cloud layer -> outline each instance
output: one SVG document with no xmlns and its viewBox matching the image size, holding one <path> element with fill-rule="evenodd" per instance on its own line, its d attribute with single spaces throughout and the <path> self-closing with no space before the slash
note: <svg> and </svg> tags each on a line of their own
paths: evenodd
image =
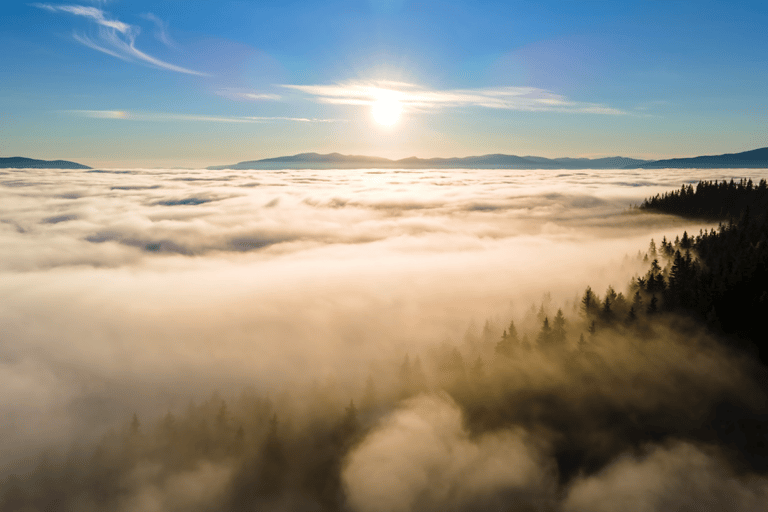
<svg viewBox="0 0 768 512">
<path fill-rule="evenodd" d="M 650 238 L 696 232 L 703 224 L 626 210 L 629 204 L 691 180 L 690 171 L 347 170 L 229 171 L 144 169 L 44 170 L 0 170 L 0 321 L 4 338 L 0 351 L 0 440 L 1 466 L 16 468 L 40 449 L 80 441 L 86 444 L 137 410 L 143 417 L 158 417 L 216 389 L 234 393 L 248 385 L 272 396 L 316 382 L 329 382 L 345 400 L 359 396 L 370 373 L 389 386 L 386 369 L 406 353 L 422 355 L 429 382 L 441 382 L 440 346 L 465 343 L 468 358 L 480 352 L 476 325 L 502 326 L 515 317 L 522 327 L 537 322 L 529 307 L 549 291 L 548 302 L 572 305 L 587 283 L 599 291 L 611 284 L 620 289 L 640 267 L 631 256 L 646 248 Z M 574 477 L 562 465 L 555 470 L 551 448 L 563 442 L 553 424 L 573 425 L 573 440 L 592 451 L 602 472 L 584 475 L 562 490 L 567 510 L 611 510 L 600 505 L 630 474 L 651 475 L 662 459 L 684 490 L 686 471 L 718 475 L 733 474 L 722 455 L 697 446 L 669 444 L 623 460 L 634 415 L 651 415 L 656 424 L 671 429 L 666 419 L 692 426 L 717 398 L 742 393 L 753 404 L 748 375 L 723 352 L 683 343 L 622 344 L 608 339 L 596 342 L 588 355 L 561 357 L 534 352 L 506 364 L 502 389 L 518 392 L 499 401 L 453 401 L 438 393 L 405 403 L 381 398 L 381 410 L 365 420 L 371 428 L 347 460 L 343 477 L 353 508 L 362 511 L 378 509 L 371 497 L 384 495 L 391 510 L 472 509 L 472 503 L 493 504 L 514 498 L 536 507 L 547 507 L 562 476 Z M 175 508 L 185 488 L 207 478 L 216 484 L 200 503 L 227 492 L 233 466 L 202 460 L 161 481 L 137 466 L 134 507 Z M 765 494 L 763 484 L 734 479 L 720 494 L 740 498 L 747 508 Z M 299 392 L 291 406 L 306 416 L 322 415 L 323 403 Z M 639 489 L 651 499 L 663 493 L 648 476 Z M 380 488 L 373 484 L 381 472 L 401 474 Z M 695 178 L 712 179 L 729 171 L 701 171 Z M 554 405 L 563 414 L 554 419 L 541 415 Z M 627 421 L 600 423 L 614 413 Z M 678 503 L 662 497 L 649 503 Z"/>
</svg>

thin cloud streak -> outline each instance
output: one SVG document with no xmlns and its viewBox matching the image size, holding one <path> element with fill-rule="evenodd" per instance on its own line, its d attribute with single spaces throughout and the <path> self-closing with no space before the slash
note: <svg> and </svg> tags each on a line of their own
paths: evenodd
<svg viewBox="0 0 768 512">
<path fill-rule="evenodd" d="M 52 12 L 63 12 L 87 18 L 98 24 L 98 41 L 93 40 L 90 36 L 73 31 L 73 38 L 85 46 L 128 62 L 136 62 L 171 71 L 200 76 L 211 76 L 205 73 L 175 65 L 154 57 L 136 48 L 135 43 L 136 38 L 140 32 L 140 28 L 117 20 L 112 20 L 107 18 L 104 11 L 95 7 L 72 5 L 63 5 L 59 6 L 48 4 L 36 3 L 30 5 Z"/>
<path fill-rule="evenodd" d="M 278 101 L 282 99 L 280 95 L 272 93 L 267 93 L 251 90 L 245 90 L 233 88 L 224 88 L 214 92 L 218 95 L 233 100 L 260 101 Z"/>
<path fill-rule="evenodd" d="M 279 116 L 255 116 L 233 117 L 163 113 L 132 112 L 120 110 L 69 110 L 62 112 L 83 117 L 102 119 L 116 119 L 140 121 L 193 121 L 227 123 L 262 123 L 278 121 L 283 121 L 309 123 L 323 123 L 346 122 L 340 119 L 325 119 Z"/>
<path fill-rule="evenodd" d="M 95 7 L 72 5 L 66 5 L 56 6 L 49 4 L 34 3 L 33 6 L 47 10 L 51 12 L 55 12 L 59 11 L 90 18 L 98 24 L 102 26 L 114 29 L 124 34 L 127 34 L 137 29 L 129 25 L 116 20 L 109 20 L 105 18 L 104 11 Z"/>
<path fill-rule="evenodd" d="M 170 48 L 176 49 L 176 44 L 170 37 L 168 33 L 168 25 L 164 22 L 158 17 L 152 13 L 145 13 L 140 16 L 154 23 L 156 27 L 155 33 L 155 37 L 165 45 Z"/>
<path fill-rule="evenodd" d="M 400 102 L 407 111 L 427 111 L 461 107 L 479 107 L 508 110 L 615 115 L 628 115 L 627 112 L 598 103 L 577 102 L 547 90 L 531 87 L 508 87 L 473 89 L 431 90 L 417 85 L 399 82 L 380 81 L 372 82 L 351 81 L 330 85 L 282 85 L 287 88 L 297 90 L 314 97 L 321 103 L 349 105 L 369 106 L 384 97 Z"/>
</svg>

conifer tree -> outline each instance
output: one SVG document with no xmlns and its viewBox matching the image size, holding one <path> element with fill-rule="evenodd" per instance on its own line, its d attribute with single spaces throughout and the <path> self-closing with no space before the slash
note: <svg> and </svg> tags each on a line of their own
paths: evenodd
<svg viewBox="0 0 768 512">
<path fill-rule="evenodd" d="M 639 290 L 637 290 L 634 295 L 633 297 L 632 304 L 631 306 L 634 310 L 636 314 L 641 311 L 642 311 L 643 301 L 642 297 Z"/>
<path fill-rule="evenodd" d="M 629 325 L 630 324 L 634 323 L 636 319 L 636 314 L 634 306 L 631 306 L 627 314 L 627 316 L 625 320 L 625 323 Z"/>
<path fill-rule="evenodd" d="M 545 345 L 549 344 L 552 340 L 552 330 L 549 324 L 548 317 L 545 317 L 543 321 L 542 327 L 537 337 L 537 341 L 539 345 Z"/>
<path fill-rule="evenodd" d="M 565 325 L 566 322 L 561 309 L 558 309 L 557 313 L 553 321 L 552 331 L 551 338 L 553 342 L 557 343 L 561 343 L 565 342 L 566 338 L 566 334 Z"/>
<path fill-rule="evenodd" d="M 277 495 L 282 491 L 287 464 L 283 444 L 278 435 L 278 423 L 277 416 L 274 414 L 271 420 L 268 434 L 262 448 L 262 465 L 257 482 L 257 493 L 263 496 L 273 496 Z"/>
<path fill-rule="evenodd" d="M 658 300 L 655 295 L 653 295 L 647 308 L 646 313 L 650 315 L 655 314 L 658 310 Z"/>
<path fill-rule="evenodd" d="M 612 306 L 615 314 L 617 317 L 625 314 L 628 308 L 627 300 L 625 298 L 622 292 L 618 292 Z"/>
<path fill-rule="evenodd" d="M 512 356 L 514 349 L 519 343 L 517 331 L 513 321 L 510 321 L 509 327 L 503 333 L 501 338 L 497 343 L 495 347 L 495 352 L 508 357 Z"/>
<path fill-rule="evenodd" d="M 601 313 L 602 320 L 606 322 L 611 322 L 613 318 L 613 301 L 617 295 L 611 286 L 609 286 L 603 303 L 603 307 Z"/>
<path fill-rule="evenodd" d="M 594 294 L 590 286 L 588 286 L 585 291 L 583 296 L 581 300 L 581 308 L 584 315 L 588 318 L 592 316 L 597 308 L 597 298 Z"/>
<path fill-rule="evenodd" d="M 510 323 L 507 329 L 507 334 L 512 341 L 516 343 L 517 341 L 518 343 L 518 333 L 515 325 L 513 320 L 510 320 Z"/>
</svg>

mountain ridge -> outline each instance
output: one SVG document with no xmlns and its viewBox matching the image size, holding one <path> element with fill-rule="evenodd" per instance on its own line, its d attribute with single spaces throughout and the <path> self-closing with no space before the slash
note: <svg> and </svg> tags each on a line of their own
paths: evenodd
<svg viewBox="0 0 768 512">
<path fill-rule="evenodd" d="M 642 165 L 641 168 L 768 168 L 768 147 L 737 153 L 731 153 L 719 155 L 698 156 L 696 157 L 659 160 Z"/>
<path fill-rule="evenodd" d="M 549 159 L 542 157 L 525 157 L 503 154 L 492 154 L 463 157 L 438 157 L 425 159 L 413 156 L 396 160 L 380 157 L 360 155 L 345 155 L 337 153 L 322 154 L 316 153 L 301 153 L 296 155 L 246 161 L 230 165 L 210 166 L 207 170 L 240 169 L 269 170 L 292 169 L 321 169 L 340 168 L 344 169 L 361 168 L 407 168 L 414 169 L 437 168 L 482 168 L 553 169 L 625 168 L 647 163 L 651 161 L 616 156 L 596 159 L 574 158 Z"/>
<path fill-rule="evenodd" d="M 415 156 L 394 160 L 381 157 L 358 155 L 307 153 L 256 160 L 245 161 L 230 165 L 213 166 L 206 168 L 212 170 L 235 169 L 269 170 L 292 169 L 356 169 L 386 168 L 425 169 L 431 168 L 510 169 L 547 169 L 558 170 L 603 169 L 700 168 L 768 168 L 768 147 L 738 153 L 658 160 L 644 160 L 618 156 L 591 159 L 566 157 L 552 159 L 538 156 L 522 156 L 502 154 L 491 154 L 463 157 L 440 157 L 424 159 Z"/>
<path fill-rule="evenodd" d="M 15 168 L 19 169 L 26 168 L 57 169 L 92 169 L 90 167 L 74 162 L 63 160 L 54 160 L 48 161 L 22 157 L 0 157 L 0 168 Z"/>
</svg>

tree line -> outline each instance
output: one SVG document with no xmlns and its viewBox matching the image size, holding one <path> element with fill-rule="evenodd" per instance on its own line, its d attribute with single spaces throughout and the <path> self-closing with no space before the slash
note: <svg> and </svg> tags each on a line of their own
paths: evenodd
<svg viewBox="0 0 768 512">
<path fill-rule="evenodd" d="M 765 180 L 761 180 L 756 187 L 751 180 L 743 179 L 738 182 L 700 182 L 695 189 L 690 185 L 684 186 L 679 190 L 647 200 L 639 207 L 644 210 L 671 213 L 692 217 L 718 217 L 721 221 L 717 229 L 702 231 L 694 237 L 685 233 L 673 242 L 663 239 L 658 249 L 652 241 L 647 254 L 650 266 L 648 272 L 635 280 L 633 287 L 647 297 L 656 298 L 658 310 L 685 314 L 705 323 L 712 330 L 727 337 L 732 344 L 758 353 L 763 363 L 768 362 L 768 343 L 764 330 L 764 319 L 768 311 L 768 187 Z"/>
<path fill-rule="evenodd" d="M 694 189 L 692 184 L 683 185 L 681 189 L 657 195 L 644 200 L 639 209 L 656 211 L 680 216 L 720 220 L 726 220 L 730 218 L 737 218 L 746 210 L 751 210 L 765 212 L 768 207 L 768 185 L 765 179 L 761 179 L 756 186 L 751 179 L 744 178 L 735 183 L 733 179 L 729 181 L 700 181 Z"/>
</svg>

